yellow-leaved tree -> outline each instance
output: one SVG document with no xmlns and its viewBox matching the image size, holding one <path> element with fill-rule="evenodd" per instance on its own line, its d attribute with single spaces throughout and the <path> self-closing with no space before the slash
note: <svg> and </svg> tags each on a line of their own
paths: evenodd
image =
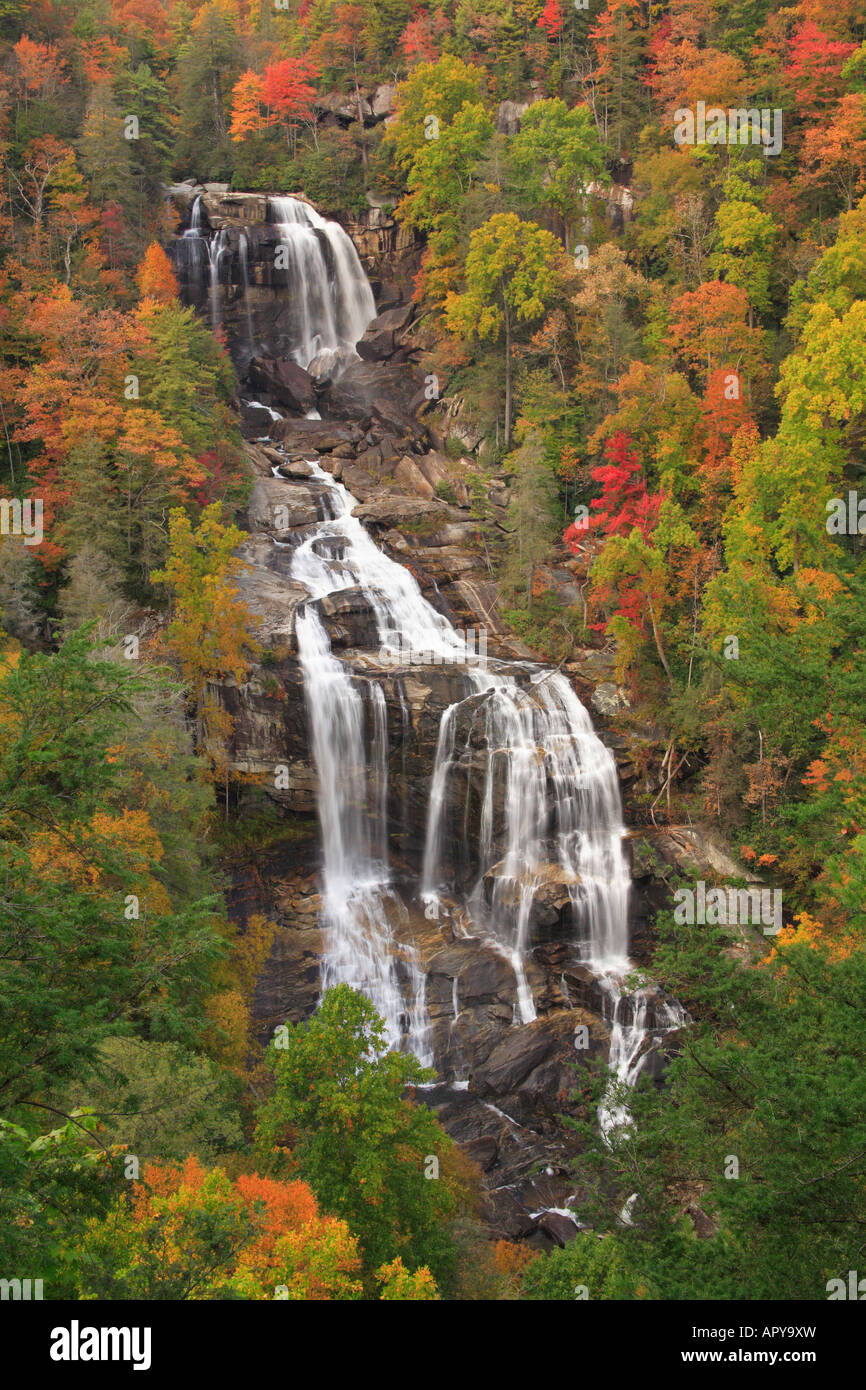
<svg viewBox="0 0 866 1390">
<path fill-rule="evenodd" d="M 248 566 L 235 553 L 244 535 L 235 525 L 221 522 L 222 503 L 214 503 L 205 508 L 196 528 L 183 508 L 171 510 L 169 555 L 163 568 L 152 573 L 152 580 L 167 585 L 173 596 L 173 618 L 167 632 L 167 645 L 177 658 L 198 720 L 198 740 L 210 764 L 213 781 L 224 785 L 227 807 L 230 763 L 229 746 L 235 722 L 219 697 L 219 683 L 229 680 L 241 686 L 249 674 L 251 659 L 262 650 L 254 634 L 255 618 L 239 595 L 236 578 Z"/>
</svg>

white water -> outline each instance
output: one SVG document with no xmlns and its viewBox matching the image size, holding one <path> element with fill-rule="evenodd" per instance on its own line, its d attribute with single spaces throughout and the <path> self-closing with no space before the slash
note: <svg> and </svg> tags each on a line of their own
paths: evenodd
<svg viewBox="0 0 866 1390">
<path fill-rule="evenodd" d="M 657 1008 L 668 1009 L 668 1027 L 679 1021 L 673 1009 L 643 993 L 627 994 L 629 874 L 624 852 L 618 780 L 613 756 L 595 733 L 589 716 L 564 677 L 525 663 L 478 663 L 464 640 L 424 598 L 412 574 L 380 551 L 352 511 L 357 502 L 343 486 L 311 460 L 312 477 L 325 487 L 328 518 L 309 533 L 293 554 L 291 573 L 315 599 L 355 586 L 362 589 L 375 618 L 380 646 L 400 652 L 429 651 L 458 668 L 467 694 L 443 711 L 431 781 L 422 884 L 427 916 L 438 916 L 447 885 L 442 846 L 449 815 L 448 786 L 459 758 L 467 753 L 468 735 L 457 737 L 460 708 L 470 701 L 470 728 L 482 729 L 485 748 L 482 812 L 473 856 L 479 870 L 467 901 L 475 923 L 513 966 L 517 998 L 516 1022 L 530 1022 L 536 1015 L 525 967 L 535 892 L 552 872 L 571 906 L 582 959 L 602 983 L 611 1033 L 610 1062 L 617 1079 L 633 1085 L 643 1061 L 642 1045 L 649 1031 L 661 1031 Z M 428 1063 L 432 1060 L 423 994 L 424 978 L 412 950 L 395 942 L 391 922 L 400 911 L 387 864 L 387 708 L 379 683 L 353 674 L 332 653 L 325 629 L 311 603 L 298 616 L 297 633 L 319 782 L 319 812 L 323 829 L 325 953 L 323 987 L 343 980 L 367 993 L 386 1020 L 390 1041 L 410 1046 Z M 627 1110 L 606 1097 L 598 1112 L 604 1134 L 627 1122 Z"/>
<path fill-rule="evenodd" d="M 287 307 L 293 318 L 291 332 L 293 360 L 306 369 L 321 352 L 353 355 L 355 345 L 376 313 L 372 292 L 352 240 L 338 223 L 325 220 L 311 205 L 291 197 L 273 197 L 269 202 L 280 236 L 280 248 L 283 252 L 289 287 Z"/>
<path fill-rule="evenodd" d="M 629 1106 L 622 1097 L 623 1088 L 633 1088 L 639 1077 L 646 1055 L 645 1043 L 649 1034 L 659 1040 L 667 1033 L 677 1028 L 685 1021 L 686 1015 L 679 1005 L 649 992 L 644 985 L 631 994 L 624 992 L 617 978 L 609 976 L 602 981 L 609 1004 L 610 1050 L 608 1064 L 614 1075 L 598 1109 L 600 1130 L 606 1142 L 610 1143 L 617 1130 L 622 1130 L 630 1124 Z"/>
<path fill-rule="evenodd" d="M 355 678 L 332 654 L 327 633 L 312 602 L 298 613 L 296 630 L 319 784 L 318 806 L 323 838 L 323 925 L 326 931 L 322 989 L 343 981 L 366 993 L 384 1019 L 390 1044 L 411 1048 L 425 1065 L 432 1062 L 425 997 L 425 977 L 410 946 L 396 943 L 390 921 L 400 914 L 401 904 L 391 888 L 387 854 L 387 712 L 384 693 L 378 682 Z M 291 572 L 316 599 L 357 584 L 370 563 L 370 552 L 411 581 L 409 574 L 382 556 L 350 510 L 356 503 L 346 490 L 312 461 L 313 476 L 328 487 L 332 519 L 319 524 L 294 553 Z M 316 543 L 326 538 L 339 540 L 342 557 L 338 561 L 318 552 Z M 381 599 L 378 610 L 383 614 L 382 633 L 386 631 L 387 600 Z M 403 585 L 394 586 L 398 604 Z"/>
<path fill-rule="evenodd" d="M 220 323 L 220 270 L 222 259 L 228 247 L 228 232 L 223 229 L 214 234 L 208 244 L 209 268 L 209 298 L 211 329 L 216 329 Z"/>
<path fill-rule="evenodd" d="M 472 913 L 511 962 L 516 979 L 520 1023 L 537 1017 L 524 967 L 534 902 L 539 888 L 552 878 L 570 905 L 585 962 L 601 977 L 615 977 L 627 973 L 629 873 L 622 847 L 623 836 L 618 781 L 613 756 L 596 735 L 588 714 L 563 676 L 525 665 L 523 681 L 505 670 L 467 670 L 475 693 L 484 693 L 483 719 L 486 750 L 481 820 L 477 846 L 478 877 L 468 899 Z M 428 916 L 436 916 L 444 871 L 442 863 L 443 824 L 448 813 L 447 781 L 466 748 L 456 744 L 455 729 L 459 705 L 453 705 L 443 715 L 432 779 L 422 885 Z"/>
<path fill-rule="evenodd" d="M 315 369 L 320 378 L 334 377 L 356 356 L 354 347 L 377 312 L 372 292 L 352 240 L 339 224 L 323 218 L 313 207 L 299 199 L 283 196 L 269 199 L 269 212 L 279 232 L 277 269 L 287 290 L 281 297 L 280 335 L 285 345 L 285 354 L 305 369 L 318 358 Z M 206 269 L 208 309 L 212 329 L 221 324 L 223 286 L 240 281 L 249 349 L 254 347 L 254 331 L 250 295 L 250 240 L 245 230 L 239 232 L 235 246 L 228 230 L 208 231 L 202 223 L 202 197 L 198 194 L 192 207 L 189 227 L 179 240 L 192 280 L 203 288 Z"/>
<path fill-rule="evenodd" d="M 251 408 L 256 408 L 266 411 L 270 416 L 272 420 L 278 421 L 284 418 L 280 413 L 272 407 L 257 400 L 251 400 L 245 399 L 242 403 Z"/>
<path fill-rule="evenodd" d="M 524 685 L 509 672 L 478 661 L 472 648 L 423 597 L 414 576 L 379 550 L 351 510 L 357 503 L 345 488 L 315 464 L 313 475 L 328 487 L 333 519 L 321 524 L 296 551 L 291 572 L 316 598 L 354 585 L 362 588 L 376 618 L 380 647 L 405 659 L 408 652 L 432 652 L 439 660 L 459 665 L 467 683 L 467 700 L 482 694 L 486 749 L 484 807 L 477 851 L 479 872 L 470 900 L 474 915 L 514 966 L 521 1022 L 536 1016 L 524 968 L 532 902 L 548 865 L 560 872 L 585 939 L 584 958 L 597 973 L 621 975 L 629 970 L 627 918 L 629 875 L 621 844 L 624 833 L 614 758 L 595 733 L 588 714 L 563 676 L 526 665 Z M 431 784 L 422 885 L 428 917 L 438 913 L 442 874 L 441 847 L 447 808 L 446 792 L 455 754 L 455 732 L 460 700 L 443 712 Z M 315 543 L 324 536 L 339 537 L 341 558 L 336 562 Z M 502 795 L 504 830 L 494 836 L 494 801 Z M 499 866 L 488 902 L 485 896 L 485 874 Z"/>
<path fill-rule="evenodd" d="M 245 232 L 240 232 L 238 246 L 242 283 L 244 310 L 246 322 L 248 344 L 252 352 L 254 348 L 254 331 L 249 291 L 250 285 L 249 262 L 249 245 L 247 236 Z"/>
</svg>

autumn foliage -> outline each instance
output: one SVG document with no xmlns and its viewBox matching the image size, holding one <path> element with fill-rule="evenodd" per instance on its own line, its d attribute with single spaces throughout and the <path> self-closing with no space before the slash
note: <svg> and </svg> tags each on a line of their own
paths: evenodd
<svg viewBox="0 0 866 1390">
<path fill-rule="evenodd" d="M 275 126 L 283 130 L 288 143 L 293 146 L 299 125 L 312 119 L 313 114 L 312 103 L 317 91 L 312 83 L 316 75 L 315 67 L 307 60 L 291 58 L 268 64 L 261 75 L 249 70 L 239 78 L 234 90 L 230 135 L 237 141 L 252 133 L 258 133 Z"/>
<path fill-rule="evenodd" d="M 149 246 L 136 274 L 136 280 L 142 298 L 154 300 L 159 303 L 170 303 L 177 299 L 179 292 L 178 283 L 167 254 L 157 242 L 152 242 Z"/>
<path fill-rule="evenodd" d="M 83 1250 L 82 1281 L 84 1289 L 114 1290 L 114 1296 L 205 1298 L 234 1296 L 254 1300 L 281 1298 L 319 1301 L 360 1297 L 359 1264 L 356 1241 L 342 1221 L 321 1214 L 313 1191 L 302 1181 L 281 1182 L 252 1173 L 231 1179 L 220 1169 L 206 1170 L 194 1155 L 181 1166 L 147 1165 L 127 1198 L 122 1198 L 105 1222 L 91 1225 Z"/>
</svg>

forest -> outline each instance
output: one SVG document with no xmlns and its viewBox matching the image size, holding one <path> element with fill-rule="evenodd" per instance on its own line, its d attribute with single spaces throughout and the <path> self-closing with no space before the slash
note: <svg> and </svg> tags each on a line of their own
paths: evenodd
<svg viewBox="0 0 866 1390">
<path fill-rule="evenodd" d="M 4 1300 L 817 1301 L 866 1297 L 866 956 L 866 3 L 862 0 L 309 0 L 0 0 L 0 1283 Z M 467 627 L 490 643 L 489 677 L 461 653 Z M 763 892 L 775 915 L 747 914 Z"/>
</svg>

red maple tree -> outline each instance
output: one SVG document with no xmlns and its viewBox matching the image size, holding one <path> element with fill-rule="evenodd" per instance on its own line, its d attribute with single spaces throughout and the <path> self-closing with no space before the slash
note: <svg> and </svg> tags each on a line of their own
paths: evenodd
<svg viewBox="0 0 866 1390">
<path fill-rule="evenodd" d="M 562 31 L 564 23 L 561 6 L 558 0 L 546 0 L 544 9 L 538 21 L 538 26 L 546 32 L 551 39 Z"/>
<path fill-rule="evenodd" d="M 606 537 L 619 534 L 627 534 L 637 527 L 646 539 L 657 524 L 662 497 L 661 493 L 649 494 L 639 456 L 628 431 L 619 430 L 606 442 L 604 453 L 607 462 L 592 471 L 593 480 L 602 484 L 601 496 L 592 500 L 590 506 L 593 513 L 592 522 Z"/>
</svg>

